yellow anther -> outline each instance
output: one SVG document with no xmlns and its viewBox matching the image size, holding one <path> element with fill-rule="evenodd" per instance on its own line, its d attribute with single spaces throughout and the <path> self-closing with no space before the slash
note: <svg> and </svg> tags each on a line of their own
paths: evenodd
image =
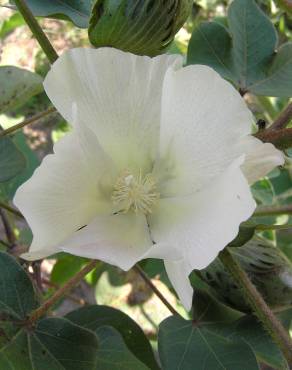
<svg viewBox="0 0 292 370">
<path fill-rule="evenodd" d="M 159 194 L 156 190 L 156 184 L 155 180 L 151 174 L 147 174 L 146 176 L 142 176 L 141 170 L 139 176 L 136 177 L 128 171 L 124 171 L 119 177 L 116 182 L 112 196 L 112 200 L 114 205 L 115 211 L 125 213 L 132 209 L 136 212 L 141 212 L 145 214 L 152 213 L 152 208 L 157 202 L 159 198 Z"/>
</svg>

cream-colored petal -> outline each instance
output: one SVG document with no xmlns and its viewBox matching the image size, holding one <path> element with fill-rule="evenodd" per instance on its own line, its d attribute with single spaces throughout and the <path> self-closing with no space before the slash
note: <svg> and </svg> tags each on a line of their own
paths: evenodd
<svg viewBox="0 0 292 370">
<path fill-rule="evenodd" d="M 191 309 L 192 305 L 193 289 L 190 283 L 189 279 L 186 265 L 185 260 L 171 261 L 167 260 L 164 262 L 167 274 L 183 305 L 188 312 Z"/>
<path fill-rule="evenodd" d="M 112 214 L 97 216 L 90 224 L 74 234 L 71 238 L 61 243 L 60 247 L 62 250 L 75 255 L 96 259 L 118 266 L 124 270 L 128 270 L 137 262 L 138 262 L 145 253 L 152 245 L 145 216 L 141 214 L 136 214 L 134 213 L 112 215 Z"/>
<path fill-rule="evenodd" d="M 184 259 L 185 263 L 185 274 L 187 275 L 194 269 L 202 269 L 209 265 L 226 245 L 236 237 L 240 224 L 251 216 L 256 206 L 251 194 L 248 184 L 240 169 L 242 159 L 234 161 L 225 172 L 211 182 L 203 189 L 191 196 L 161 199 L 155 212 L 149 218 L 150 229 L 152 238 L 157 244 L 153 246 L 147 254 L 148 257 L 159 257 L 171 262 Z"/>
<path fill-rule="evenodd" d="M 244 148 L 238 148 L 239 141 L 251 132 L 252 116 L 241 96 L 232 85 L 220 77 L 215 71 L 208 67 L 199 65 L 193 65 L 178 70 L 168 69 L 164 83 L 162 100 L 161 147 L 161 157 L 160 168 L 156 171 L 162 178 L 163 185 L 160 190 L 164 196 L 190 194 L 207 185 L 209 181 L 222 173 L 232 161 L 244 153 Z"/>
<path fill-rule="evenodd" d="M 34 173 L 32 177 L 17 190 L 14 200 L 15 204 L 24 215 L 33 233 L 33 241 L 29 251 L 24 257 L 28 259 L 37 259 L 53 253 L 59 251 L 58 244 L 80 228 L 90 222 L 94 216 L 109 208 L 108 194 L 106 192 L 110 174 L 110 161 L 104 154 L 93 134 L 85 131 L 83 135 L 73 132 L 68 134 L 57 143 L 54 147 L 55 154 L 48 155 Z M 96 155 L 89 156 L 90 150 Z M 85 144 L 86 136 L 88 140 Z"/>
<path fill-rule="evenodd" d="M 73 114 L 71 105 L 73 101 L 77 103 L 81 123 L 90 127 L 96 134 L 105 151 L 111 156 L 122 169 L 130 167 L 140 169 L 149 169 L 156 155 L 159 136 L 159 130 L 161 110 L 161 97 L 163 80 L 167 69 L 174 64 L 181 65 L 181 58 L 165 55 L 153 58 L 138 56 L 112 48 L 91 49 L 87 48 L 77 48 L 66 52 L 54 63 L 44 82 L 46 92 L 53 103 L 67 121 L 72 122 Z"/>
<path fill-rule="evenodd" d="M 245 148 L 245 152 L 247 153 L 245 161 L 242 166 L 242 170 L 248 181 L 251 185 L 258 180 L 266 175 L 277 166 L 284 165 L 285 159 L 283 153 L 277 149 L 272 144 L 268 143 L 263 143 L 259 140 L 252 136 L 248 136 L 242 140 L 240 146 Z"/>
</svg>

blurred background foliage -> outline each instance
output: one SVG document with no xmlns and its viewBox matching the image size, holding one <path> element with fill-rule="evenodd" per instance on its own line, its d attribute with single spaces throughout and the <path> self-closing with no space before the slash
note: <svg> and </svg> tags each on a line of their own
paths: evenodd
<svg viewBox="0 0 292 370">
<path fill-rule="evenodd" d="M 0 100 L 0 122 L 2 129 L 6 129 L 50 107 L 50 103 L 41 87 L 41 82 L 49 68 L 49 63 L 20 15 L 12 9 L 5 7 L 9 2 L 1 0 L 0 13 L 0 92 L 2 96 Z M 62 316 L 74 309 L 96 303 L 113 307 L 123 311 L 137 322 L 150 340 L 155 350 L 157 346 L 157 335 L 159 323 L 169 316 L 169 312 L 135 271 L 124 272 L 99 261 L 96 269 L 86 276 L 85 280 L 58 305 L 51 315 Z M 255 237 L 243 247 L 235 250 L 235 254 L 253 281 L 257 285 L 272 308 L 279 312 L 288 328 L 291 322 L 292 292 L 292 230 L 286 229 L 257 232 Z M 52 145 L 71 129 L 58 113 L 45 116 L 32 125 L 28 125 L 0 144 L 0 153 L 7 153 L 12 144 L 16 146 L 19 154 L 11 153 L 16 164 L 14 173 L 9 177 L 0 179 L 0 202 L 13 206 L 12 200 L 17 187 L 30 177 L 45 155 L 52 152 Z M 214 300 L 212 312 L 204 311 L 207 322 L 211 316 L 222 312 L 231 320 L 251 320 L 248 307 L 239 294 L 239 290 L 219 262 L 215 261 L 209 268 L 199 274 L 195 272 L 191 276 L 194 287 L 203 293 L 197 293 L 209 302 L 210 298 L 205 295 L 210 293 Z M 30 264 L 22 262 L 40 293 L 47 297 L 85 265 L 85 259 L 65 254 L 59 254 L 43 261 Z M 285 166 L 272 172 L 269 176 L 255 184 L 252 189 L 255 198 L 261 207 L 274 207 L 292 205 L 292 149 L 286 149 L 287 160 Z M 194 29 L 204 21 L 214 21 L 227 27 L 227 7 L 231 1 L 209 0 L 198 0 L 193 3 L 190 17 L 177 34 L 174 41 L 170 46 L 169 53 L 180 53 L 186 57 L 189 40 Z M 78 46 L 89 46 L 86 22 L 70 14 L 72 22 L 60 19 L 37 18 L 59 54 L 67 49 Z M 279 46 L 291 40 L 292 30 L 292 15 L 291 2 L 283 0 L 258 0 L 257 3 L 277 29 Z M 4 252 L 12 242 L 14 248 L 24 248 L 29 245 L 32 235 L 23 219 L 2 209 L 2 220 L 7 220 L 12 227 L 13 237 L 9 236 L 4 222 L 0 224 L 0 247 Z M 244 98 L 257 119 L 263 119 L 269 124 L 276 118 L 289 101 L 289 97 L 256 96 L 247 92 Z M 162 262 L 158 260 L 148 260 L 140 263 L 142 268 L 173 305 L 185 318 L 189 317 L 180 304 L 168 280 Z M 292 224 L 292 209 L 285 214 L 259 215 L 253 220 L 259 224 L 278 225 Z M 226 329 L 230 335 L 238 331 L 256 346 L 256 335 L 262 335 L 261 329 L 250 323 L 250 333 L 243 333 L 245 324 L 237 321 L 236 327 L 231 325 Z M 259 358 L 278 369 L 284 368 L 280 354 L 270 355 L 258 348 Z M 204 312 L 202 307 L 194 307 L 194 315 L 202 318 L 198 312 Z M 14 76 L 18 79 L 19 85 L 8 86 Z M 40 11 L 36 9 L 37 15 L 44 16 Z M 10 77 L 9 82 L 5 77 L 5 72 Z M 32 72 L 32 76 L 27 76 L 28 71 Z M 3 100 L 4 89 L 6 94 Z M 173 324 L 180 326 L 179 322 Z"/>
</svg>

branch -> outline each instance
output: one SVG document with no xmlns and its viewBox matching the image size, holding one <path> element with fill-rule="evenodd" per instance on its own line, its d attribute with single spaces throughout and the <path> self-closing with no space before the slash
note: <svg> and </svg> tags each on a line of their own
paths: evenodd
<svg viewBox="0 0 292 370">
<path fill-rule="evenodd" d="M 16 216 L 23 219 L 24 217 L 19 211 L 8 205 L 0 200 L 0 209 L 2 208 L 8 211 L 8 212 L 12 213 Z"/>
<path fill-rule="evenodd" d="M 135 265 L 133 268 L 142 278 L 145 282 L 153 291 L 163 303 L 169 310 L 173 315 L 179 315 L 179 314 L 175 309 L 167 300 L 162 294 L 156 287 L 145 273 L 140 267 L 139 265 Z"/>
<path fill-rule="evenodd" d="M 13 230 L 11 226 L 7 216 L 5 212 L 1 208 L 0 210 L 0 214 L 4 228 L 6 234 L 7 240 L 9 244 L 9 248 L 13 248 L 16 242 L 16 238 Z"/>
<path fill-rule="evenodd" d="M 257 132 L 254 136 L 261 140 L 261 141 L 274 144 L 279 150 L 287 149 L 292 146 L 292 128 L 284 128 L 277 130 L 271 130 L 269 127 L 268 129 Z"/>
<path fill-rule="evenodd" d="M 35 115 L 7 129 L 0 132 L 0 138 L 10 134 L 32 123 L 34 123 L 44 117 L 53 113 L 55 113 L 57 112 L 55 108 L 53 107 L 51 107 L 46 110 Z"/>
<path fill-rule="evenodd" d="M 264 130 L 259 130 L 254 136 L 261 140 L 261 141 L 274 144 L 278 149 L 283 150 L 288 148 L 292 146 L 292 128 L 286 128 L 290 121 L 292 117 L 292 103 L 290 103 L 280 114 L 274 122 L 268 129 Z"/>
<path fill-rule="evenodd" d="M 289 123 L 292 118 L 292 103 L 290 103 L 280 114 L 276 120 L 274 122 L 269 128 L 269 130 L 278 130 L 286 127 Z"/>
<path fill-rule="evenodd" d="M 277 206 L 258 206 L 256 209 L 254 213 L 254 216 L 260 216 L 279 215 L 285 214 L 290 215 L 292 215 L 292 204 L 287 204 L 289 205 Z"/>
<path fill-rule="evenodd" d="M 58 55 L 52 45 L 35 18 L 29 8 L 26 4 L 25 0 L 14 0 L 14 2 L 16 6 L 38 42 L 51 64 L 55 62 L 57 60 L 58 56 Z"/>
<path fill-rule="evenodd" d="M 37 309 L 31 313 L 26 323 L 30 325 L 33 325 L 35 321 L 36 321 L 46 314 L 46 312 L 50 310 L 63 296 L 67 295 L 70 290 L 74 287 L 79 284 L 82 279 L 91 271 L 96 267 L 97 260 L 91 260 L 88 264 L 84 266 L 82 270 L 81 270 L 69 280 L 58 290 L 46 301 Z"/>
<path fill-rule="evenodd" d="M 65 297 L 78 304 L 83 306 L 85 305 L 89 305 L 91 304 L 84 299 L 68 293 L 64 295 L 66 296 Z M 47 279 L 43 278 L 42 279 L 42 283 L 48 286 L 49 287 L 56 289 L 58 289 L 60 288 L 58 284 L 54 283 Z"/>
<path fill-rule="evenodd" d="M 289 365 L 292 365 L 292 342 L 290 337 L 280 322 L 268 306 L 260 294 L 250 280 L 248 276 L 226 247 L 219 255 L 220 260 L 241 288 L 245 297 L 258 318 L 262 323 L 273 339 L 282 351 Z"/>
</svg>

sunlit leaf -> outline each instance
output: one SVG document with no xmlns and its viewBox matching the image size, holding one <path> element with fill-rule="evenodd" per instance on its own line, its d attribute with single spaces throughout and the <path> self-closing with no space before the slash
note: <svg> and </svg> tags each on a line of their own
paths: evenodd
<svg viewBox="0 0 292 370">
<path fill-rule="evenodd" d="M 10 17 L 2 22 L 0 28 L 0 38 L 4 38 L 5 37 L 16 28 L 20 26 L 25 24 L 25 22 L 23 18 L 19 13 L 15 13 Z"/>
<path fill-rule="evenodd" d="M 33 96 L 39 93 L 43 90 L 42 83 L 42 78 L 38 75 L 34 73 L 24 69 L 13 66 L 0 66 L 0 113 L 4 112 L 15 107 L 23 104 L 29 100 Z"/>
<path fill-rule="evenodd" d="M 77 272 L 81 270 L 82 267 L 85 260 L 85 259 L 77 257 L 72 255 L 66 254 L 65 254 L 59 258 L 58 259 L 54 265 L 51 274 L 51 280 L 52 282 L 57 284 L 61 284 L 65 283 L 68 279 L 72 278 Z"/>
</svg>

